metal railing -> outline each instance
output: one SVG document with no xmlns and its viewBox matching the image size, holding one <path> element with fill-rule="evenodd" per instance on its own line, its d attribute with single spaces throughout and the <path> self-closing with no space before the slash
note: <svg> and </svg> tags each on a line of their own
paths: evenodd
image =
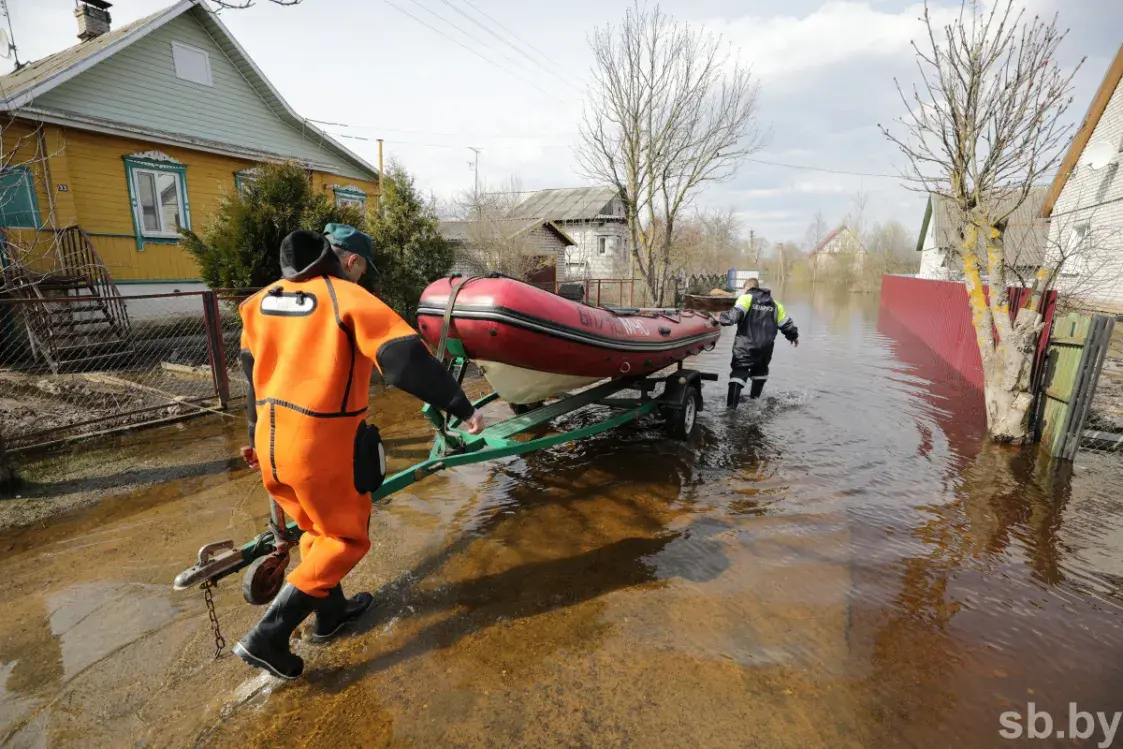
<svg viewBox="0 0 1123 749">
<path fill-rule="evenodd" d="M 128 296 L 121 299 L 132 322 L 126 336 L 101 338 L 88 344 L 85 357 L 58 365 L 36 347 L 36 334 L 30 328 L 37 300 L 15 297 L 0 299 L 0 420 L 9 449 L 19 451 L 151 423 L 160 423 L 227 408 L 231 398 L 218 299 L 212 291 Z M 90 304 L 95 296 L 52 298 L 51 305 L 61 310 Z M 66 322 L 74 315 L 56 315 L 52 320 Z"/>
</svg>

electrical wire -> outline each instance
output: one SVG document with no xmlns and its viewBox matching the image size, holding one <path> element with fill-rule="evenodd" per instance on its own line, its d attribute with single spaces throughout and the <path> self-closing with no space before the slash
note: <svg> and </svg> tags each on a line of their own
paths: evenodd
<svg viewBox="0 0 1123 749">
<path fill-rule="evenodd" d="M 518 80 L 528 84 L 544 95 L 553 99 L 557 98 L 555 94 L 551 94 L 533 83 L 513 74 L 494 61 L 475 50 L 453 37 L 393 3 L 389 0 L 383 0 L 387 5 L 456 44 L 481 59 L 511 75 Z"/>
<path fill-rule="evenodd" d="M 553 76 L 579 93 L 583 92 L 582 88 L 567 78 L 548 68 L 487 26 L 476 19 L 448 0 L 439 0 L 444 4 L 526 59 L 547 73 Z"/>
</svg>

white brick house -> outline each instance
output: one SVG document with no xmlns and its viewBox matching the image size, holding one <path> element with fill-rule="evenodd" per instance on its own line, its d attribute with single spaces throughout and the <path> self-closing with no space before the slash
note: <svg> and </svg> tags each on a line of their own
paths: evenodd
<svg viewBox="0 0 1123 749">
<path fill-rule="evenodd" d="M 614 187 L 590 187 L 585 188 L 549 189 L 532 193 L 508 214 L 513 218 L 543 218 L 556 224 L 574 240 L 574 246 L 568 248 L 564 268 L 559 264 L 559 279 L 573 280 L 593 278 L 629 278 L 630 242 L 622 200 Z"/>
<path fill-rule="evenodd" d="M 1123 153 L 1123 45 L 1121 45 L 1096 94 L 1081 126 L 1074 137 L 1042 207 L 1041 216 L 1050 220 L 1049 251 L 1053 257 L 1067 257 L 1057 287 L 1060 294 L 1070 294 L 1082 301 L 1113 308 L 1123 308 Z"/>
</svg>

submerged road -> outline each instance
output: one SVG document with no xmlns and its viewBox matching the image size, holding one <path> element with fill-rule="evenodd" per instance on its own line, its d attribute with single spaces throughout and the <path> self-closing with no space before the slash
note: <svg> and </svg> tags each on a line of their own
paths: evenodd
<svg viewBox="0 0 1123 749">
<path fill-rule="evenodd" d="M 1068 469 L 983 443 L 980 417 L 962 383 L 878 313 L 876 297 L 815 291 L 780 296 L 802 333 L 798 350 L 779 343 L 765 398 L 730 414 L 723 407 L 730 336 L 694 365 L 724 376 L 705 386 L 707 405 L 692 445 L 668 441 L 654 420 L 534 455 L 450 471 L 414 486 L 377 511 L 371 526 L 373 549 L 344 585 L 377 590 L 378 605 L 354 634 L 326 649 L 301 642 L 306 678 L 285 684 L 249 669 L 227 651 L 215 662 L 213 635 L 199 591 L 173 593 L 169 583 L 206 541 L 247 540 L 263 526 L 267 507 L 257 475 L 230 460 L 244 440 L 242 423 L 213 421 L 146 432 L 82 453 L 85 479 L 42 479 L 28 490 L 40 502 L 95 486 L 114 497 L 0 536 L 0 747 L 362 746 L 929 747 L 1000 745 L 1003 712 L 1049 711 L 1057 729 L 1068 730 L 1070 701 L 1089 712 L 1123 710 L 1123 460 L 1086 452 Z M 411 398 L 399 392 L 378 396 L 373 406 L 395 469 L 425 457 L 429 434 Z M 228 647 L 250 627 L 261 611 L 244 604 L 234 577 L 215 596 Z M 113 492 L 121 455 L 176 468 L 177 480 L 145 484 L 139 468 L 128 493 Z M 1034 746 L 1071 746 L 1054 735 Z"/>
</svg>

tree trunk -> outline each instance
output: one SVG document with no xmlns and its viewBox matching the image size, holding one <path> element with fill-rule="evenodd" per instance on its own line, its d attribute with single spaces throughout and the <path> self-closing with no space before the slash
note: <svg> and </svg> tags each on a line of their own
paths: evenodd
<svg viewBox="0 0 1123 749">
<path fill-rule="evenodd" d="M 965 238 L 962 255 L 966 288 L 983 369 L 985 402 L 989 437 L 996 442 L 1023 444 L 1028 438 L 1028 417 L 1033 398 L 1030 388 L 1030 375 L 1038 338 L 1042 325 L 1040 313 L 1033 309 L 1020 309 L 1016 321 L 1010 323 L 1005 287 L 990 289 L 989 300 L 980 273 L 980 259 L 975 247 L 982 232 L 974 225 Z"/>
</svg>

